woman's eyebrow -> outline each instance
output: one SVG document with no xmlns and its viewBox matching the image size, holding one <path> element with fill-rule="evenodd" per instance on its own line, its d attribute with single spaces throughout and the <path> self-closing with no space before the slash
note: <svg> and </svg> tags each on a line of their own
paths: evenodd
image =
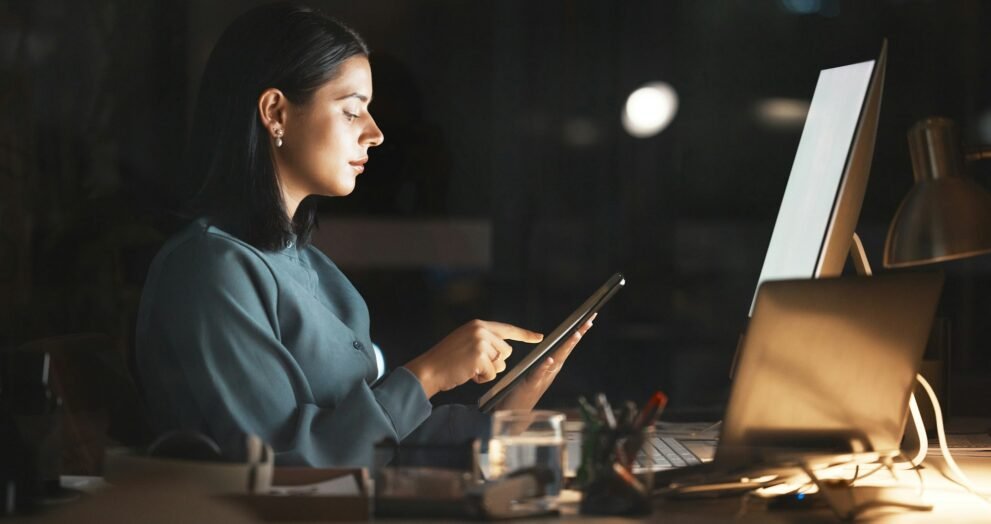
<svg viewBox="0 0 991 524">
<path fill-rule="evenodd" d="M 355 98 L 359 99 L 362 103 L 369 103 L 370 97 L 357 92 L 353 92 L 346 95 L 338 98 L 337 100 L 341 100 L 349 98 Z"/>
</svg>

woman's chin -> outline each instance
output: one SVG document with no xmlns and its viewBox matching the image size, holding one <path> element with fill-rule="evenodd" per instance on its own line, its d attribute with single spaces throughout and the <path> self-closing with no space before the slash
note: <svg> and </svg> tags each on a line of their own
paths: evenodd
<svg viewBox="0 0 991 524">
<path fill-rule="evenodd" d="M 332 187 L 325 188 L 319 193 L 323 196 L 330 197 L 344 197 L 350 195 L 356 189 L 356 184 L 345 185 L 347 184 L 342 184 Z"/>
</svg>

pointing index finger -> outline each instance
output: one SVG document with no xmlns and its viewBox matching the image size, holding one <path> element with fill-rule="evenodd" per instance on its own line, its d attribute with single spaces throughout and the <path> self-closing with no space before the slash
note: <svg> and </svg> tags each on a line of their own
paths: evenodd
<svg viewBox="0 0 991 524">
<path fill-rule="evenodd" d="M 505 340 L 512 340 L 531 343 L 537 343 L 543 340 L 543 335 L 538 333 L 509 324 L 491 321 L 486 321 L 486 327 L 497 336 Z"/>
</svg>

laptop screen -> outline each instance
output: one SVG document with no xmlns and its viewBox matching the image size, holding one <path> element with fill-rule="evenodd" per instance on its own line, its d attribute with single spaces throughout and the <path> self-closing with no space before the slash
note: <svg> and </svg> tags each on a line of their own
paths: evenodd
<svg viewBox="0 0 991 524">
<path fill-rule="evenodd" d="M 848 443 L 854 449 L 897 455 L 905 423 L 908 400 L 928 337 L 943 281 L 940 274 L 913 273 L 894 275 L 769 282 L 762 285 L 742 350 L 724 422 L 716 459 L 753 463 L 771 450 L 842 450 Z"/>
</svg>

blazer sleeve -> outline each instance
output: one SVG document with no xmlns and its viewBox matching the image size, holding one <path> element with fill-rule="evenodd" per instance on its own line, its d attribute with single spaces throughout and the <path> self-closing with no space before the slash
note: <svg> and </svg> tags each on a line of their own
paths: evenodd
<svg viewBox="0 0 991 524">
<path fill-rule="evenodd" d="M 244 433 L 256 434 L 273 446 L 279 465 L 338 466 L 371 466 L 373 443 L 385 438 L 401 441 L 430 416 L 431 406 L 417 378 L 405 369 L 395 370 L 372 387 L 359 379 L 340 402 L 333 406 L 317 405 L 308 383 L 295 358 L 280 341 L 280 325 L 278 321 L 278 282 L 268 265 L 249 250 L 223 237 L 176 247 L 162 262 L 153 282 L 146 283 L 151 292 L 138 325 L 138 367 L 149 403 L 161 413 L 168 413 L 166 425 L 198 429 L 214 438 L 225 452 L 238 449 Z"/>
<path fill-rule="evenodd" d="M 480 412 L 476 406 L 453 404 L 448 404 L 435 407 L 429 417 L 412 433 L 402 442 L 406 444 L 436 444 L 447 445 L 460 444 L 476 438 L 480 439 L 483 447 L 487 447 L 488 441 L 491 435 L 491 416 L 485 413 Z"/>
</svg>

